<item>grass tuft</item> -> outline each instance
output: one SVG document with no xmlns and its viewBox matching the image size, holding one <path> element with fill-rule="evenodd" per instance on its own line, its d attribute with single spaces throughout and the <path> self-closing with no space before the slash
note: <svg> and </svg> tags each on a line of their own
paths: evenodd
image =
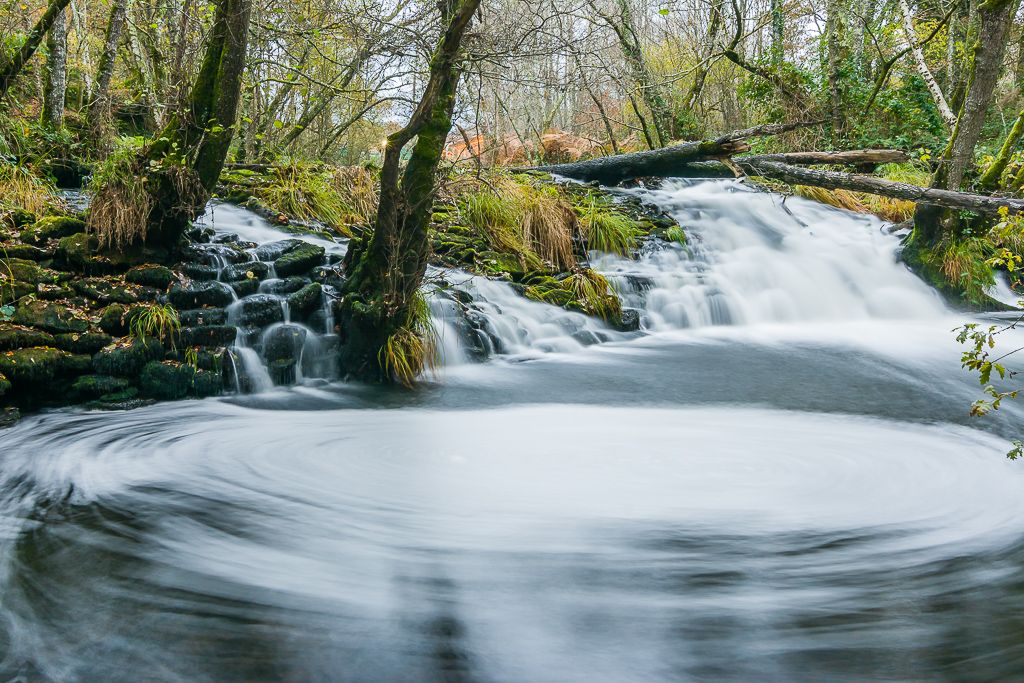
<svg viewBox="0 0 1024 683">
<path fill-rule="evenodd" d="M 408 319 L 405 324 L 388 338 L 378 354 L 378 361 L 382 370 L 393 380 L 408 388 L 412 388 L 417 378 L 427 371 L 434 371 L 440 362 L 437 334 L 432 326 L 429 305 L 422 294 L 418 293 L 413 301 Z"/>
<path fill-rule="evenodd" d="M 176 348 L 176 341 L 181 329 L 180 319 L 177 310 L 169 304 L 162 305 L 150 304 L 135 308 L 130 315 L 129 334 L 144 344 L 149 337 L 156 339 L 173 349 Z"/>
<path fill-rule="evenodd" d="M 47 209 L 57 202 L 57 195 L 52 185 L 43 179 L 36 176 L 26 167 L 8 163 L 0 162 L 0 207 L 19 208 L 29 211 L 39 216 L 45 213 Z"/>
<path fill-rule="evenodd" d="M 137 138 L 123 140 L 108 157 L 96 167 L 89 185 L 93 198 L 89 211 L 87 226 L 89 231 L 96 234 L 102 247 L 123 247 L 132 243 L 145 240 L 151 215 L 155 204 L 155 199 L 145 186 L 146 172 L 140 152 L 141 146 Z"/>
<path fill-rule="evenodd" d="M 594 250 L 628 256 L 635 250 L 638 237 L 634 222 L 609 204 L 600 202 L 592 196 L 590 202 L 581 207 L 580 224 L 589 248 Z"/>
</svg>

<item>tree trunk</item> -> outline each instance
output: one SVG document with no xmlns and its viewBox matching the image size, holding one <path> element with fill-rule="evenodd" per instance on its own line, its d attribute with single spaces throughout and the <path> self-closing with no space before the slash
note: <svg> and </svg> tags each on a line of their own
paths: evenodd
<svg viewBox="0 0 1024 683">
<path fill-rule="evenodd" d="M 1024 132 L 1024 110 L 1017 117 L 996 158 L 980 178 L 979 182 L 980 188 L 991 191 L 998 188 L 1002 174 L 1008 164 L 1013 153 Z"/>
<path fill-rule="evenodd" d="M 0 98 L 6 95 L 15 79 L 38 48 L 51 27 L 64 12 L 71 0 L 52 0 L 43 15 L 29 33 L 24 42 L 17 50 L 12 58 L 0 65 Z"/>
<path fill-rule="evenodd" d="M 742 141 L 750 137 L 778 134 L 809 125 L 805 123 L 790 124 L 774 124 L 733 132 L 712 140 L 690 142 L 665 148 L 594 159 L 579 162 L 535 167 L 520 170 L 537 170 L 589 182 L 594 181 L 604 184 L 614 184 L 628 179 L 642 177 L 669 177 L 677 174 L 678 170 L 688 162 L 713 159 L 721 159 L 749 150 L 749 145 Z"/>
<path fill-rule="evenodd" d="M 422 368 L 423 358 L 410 362 L 411 372 L 401 372 L 383 360 L 383 354 L 401 340 L 417 335 L 416 298 L 425 272 L 430 246 L 428 228 L 436 186 L 436 173 L 451 126 L 458 82 L 461 75 L 460 46 L 481 0 L 453 0 L 443 8 L 447 27 L 430 62 L 430 76 L 422 97 L 408 124 L 401 130 L 389 136 L 381 172 L 380 200 L 374 230 L 368 241 L 353 247 L 350 257 L 351 268 L 338 309 L 341 338 L 340 362 L 348 375 L 372 381 L 410 381 Z M 415 136 L 416 142 L 403 174 L 400 168 L 402 151 Z"/>
<path fill-rule="evenodd" d="M 978 35 L 973 52 L 973 63 L 966 93 L 957 122 L 933 183 L 933 187 L 944 187 L 951 190 L 959 189 L 966 171 L 973 163 L 974 153 L 1002 66 L 1015 0 L 987 0 L 978 7 L 979 24 Z"/>
<path fill-rule="evenodd" d="M 914 29 L 912 13 L 907 0 L 899 0 L 899 5 L 902 17 L 903 30 L 919 75 L 925 83 L 940 114 L 948 129 L 952 130 L 956 123 L 956 115 L 952 112 L 940 87 L 928 66 L 925 60 L 924 54 Z"/>
<path fill-rule="evenodd" d="M 95 97 L 88 110 L 88 120 L 90 128 L 96 137 L 105 128 L 110 116 L 110 89 L 118 50 L 126 18 L 128 0 L 115 0 L 112 5 L 105 35 L 103 51 L 100 57 L 96 86 Z"/>
<path fill-rule="evenodd" d="M 831 113 L 831 138 L 833 142 L 838 141 L 844 128 L 844 119 L 842 99 L 842 88 L 840 68 L 840 27 L 839 4 L 838 0 L 830 0 L 827 4 L 827 10 L 825 34 L 827 56 L 829 91 L 829 98 Z"/>
<path fill-rule="evenodd" d="M 147 153 L 148 162 L 157 165 L 151 174 L 152 192 L 157 201 L 152 217 L 149 234 L 152 241 L 163 246 L 172 246 L 195 217 L 202 213 L 210 193 L 216 185 L 233 138 L 245 64 L 252 0 L 218 0 L 214 22 L 209 34 L 202 65 L 194 83 L 185 110 L 174 115 Z M 184 165 L 191 177 L 187 182 L 174 177 Z"/>
<path fill-rule="evenodd" d="M 67 14 L 66 10 L 58 14 L 50 29 L 47 39 L 48 54 L 46 64 L 42 119 L 43 123 L 51 129 L 59 130 L 63 127 L 63 123 L 67 82 L 68 33 Z"/>
</svg>

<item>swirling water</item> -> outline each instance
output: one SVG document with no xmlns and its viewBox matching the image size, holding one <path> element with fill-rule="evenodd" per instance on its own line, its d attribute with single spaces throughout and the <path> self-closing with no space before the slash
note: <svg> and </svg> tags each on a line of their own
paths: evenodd
<svg viewBox="0 0 1024 683">
<path fill-rule="evenodd" d="M 639 262 L 592 255 L 643 319 L 646 334 L 614 332 L 587 319 L 516 297 L 507 286 L 447 272 L 472 297 L 471 312 L 496 356 L 477 364 L 460 333 L 459 308 L 435 299 L 436 325 L 450 332 L 448 368 L 415 393 L 322 382 L 217 400 L 163 404 L 128 413 L 60 412 L 30 417 L 0 437 L 0 681 L 982 681 L 1019 679 L 1024 673 L 1024 473 L 1002 456 L 1022 419 L 1015 405 L 980 423 L 964 415 L 978 385 L 961 373 L 950 329 L 962 320 L 894 260 L 897 243 L 876 221 L 719 182 L 630 191 L 676 214 L 692 236 L 689 246 L 651 246 Z"/>
</svg>

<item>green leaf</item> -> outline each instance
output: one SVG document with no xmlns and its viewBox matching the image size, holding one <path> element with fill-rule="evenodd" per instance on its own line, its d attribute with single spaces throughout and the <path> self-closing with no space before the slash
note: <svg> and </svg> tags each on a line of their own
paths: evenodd
<svg viewBox="0 0 1024 683">
<path fill-rule="evenodd" d="M 276 129 L 281 129 L 284 127 L 284 123 L 280 120 L 275 120 L 273 124 Z"/>
<path fill-rule="evenodd" d="M 659 10 L 659 14 L 666 16 L 670 14 L 670 10 L 667 8 L 663 8 Z"/>
</svg>

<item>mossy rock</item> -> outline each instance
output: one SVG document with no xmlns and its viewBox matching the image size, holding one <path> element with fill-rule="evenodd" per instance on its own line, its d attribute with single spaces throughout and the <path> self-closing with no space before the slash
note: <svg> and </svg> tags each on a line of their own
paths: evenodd
<svg viewBox="0 0 1024 683">
<path fill-rule="evenodd" d="M 149 339 L 144 342 L 135 338 L 125 337 L 104 348 L 93 357 L 92 365 L 97 374 L 124 377 L 136 377 L 147 363 L 161 359 L 165 353 L 163 347 L 157 340 Z"/>
<path fill-rule="evenodd" d="M 79 375 L 89 373 L 92 369 L 92 361 L 93 357 L 89 354 L 73 354 L 69 353 L 63 357 L 60 365 L 60 369 L 64 374 L 71 375 Z"/>
<path fill-rule="evenodd" d="M 62 216 L 47 216 L 37 221 L 21 233 L 20 238 L 24 242 L 37 245 L 42 244 L 51 239 L 59 239 L 86 232 L 86 223 L 77 218 Z"/>
<path fill-rule="evenodd" d="M 3 373 L 0 373 L 0 396 L 2 396 L 10 389 L 12 385 L 10 381 L 6 377 Z"/>
<path fill-rule="evenodd" d="M 37 219 L 36 214 L 30 211 L 20 208 L 15 208 L 0 215 L 3 218 L 4 222 L 14 228 L 20 228 L 35 223 Z"/>
<path fill-rule="evenodd" d="M 139 392 L 137 388 L 130 387 L 123 391 L 102 396 L 97 400 L 87 403 L 86 407 L 95 410 L 118 411 L 131 410 L 151 405 L 156 402 L 152 399 L 147 399 L 139 398 Z"/>
<path fill-rule="evenodd" d="M 117 337 L 124 336 L 128 331 L 128 327 L 125 316 L 127 309 L 124 305 L 118 304 L 112 304 L 101 311 L 99 322 L 99 326 L 104 332 Z"/>
<path fill-rule="evenodd" d="M 101 350 L 113 342 L 111 335 L 97 332 L 87 332 L 85 333 L 68 333 L 56 335 L 55 344 L 60 349 L 76 354 L 94 354 Z"/>
<path fill-rule="evenodd" d="M 56 259 L 67 268 L 83 272 L 108 272 L 111 268 L 109 261 L 96 254 L 99 244 L 96 237 L 85 233 L 79 233 L 61 239 L 58 244 L 56 252 Z"/>
<path fill-rule="evenodd" d="M 6 323 L 0 323 L 0 351 L 31 347 L 38 347 L 55 346 L 55 337 L 48 333 L 28 327 Z"/>
<path fill-rule="evenodd" d="M 89 329 L 89 321 L 83 314 L 66 306 L 52 302 L 37 300 L 30 300 L 20 305 L 13 316 L 13 323 L 35 327 L 53 333 L 83 333 Z"/>
<path fill-rule="evenodd" d="M 223 379 L 220 372 L 205 370 L 196 370 L 193 380 L 192 391 L 193 395 L 201 398 L 220 395 L 223 391 Z"/>
<path fill-rule="evenodd" d="M 282 278 L 294 275 L 299 275 L 309 271 L 323 262 L 325 249 L 320 246 L 303 242 L 275 260 L 274 267 L 278 277 Z"/>
<path fill-rule="evenodd" d="M 192 389 L 196 371 L 192 366 L 172 361 L 154 362 L 147 363 L 141 373 L 139 384 L 141 393 L 146 396 L 160 400 L 177 400 L 186 397 Z"/>
<path fill-rule="evenodd" d="M 168 300 L 175 307 L 182 310 L 201 308 L 209 306 L 218 307 L 223 307 L 233 302 L 235 298 L 230 288 L 220 282 L 197 282 L 187 285 L 173 285 L 168 293 Z"/>
<path fill-rule="evenodd" d="M 187 310 L 179 312 L 179 319 L 182 327 L 195 327 L 209 325 L 225 325 L 228 317 L 227 312 L 224 308 L 202 308 L 198 309 Z"/>
<path fill-rule="evenodd" d="M 10 243 L 0 244 L 0 253 L 9 258 L 24 259 L 38 262 L 48 260 L 54 258 L 55 250 L 42 248 L 28 244 L 16 242 Z"/>
<path fill-rule="evenodd" d="M 20 420 L 21 416 L 19 409 L 15 407 L 4 407 L 0 412 L 0 429 L 3 429 L 12 427 Z"/>
<path fill-rule="evenodd" d="M 323 287 L 318 283 L 311 283 L 288 297 L 289 308 L 292 316 L 301 318 L 308 315 L 322 306 Z"/>
<path fill-rule="evenodd" d="M 270 274 L 270 268 L 269 264 L 259 261 L 227 265 L 222 272 L 222 279 L 226 281 L 238 281 L 255 279 L 258 280 L 266 279 Z"/>
<path fill-rule="evenodd" d="M 205 325 L 207 326 L 185 327 L 180 330 L 180 341 L 182 346 L 187 347 L 195 346 L 204 347 L 219 347 L 233 344 L 237 334 L 237 328 L 225 325 Z"/>
<path fill-rule="evenodd" d="M 0 352 L 0 373 L 6 376 L 14 385 L 23 384 L 32 384 L 37 385 L 52 381 L 61 369 L 65 358 L 69 354 L 51 347 L 33 347 L 4 352 Z"/>
<path fill-rule="evenodd" d="M 43 283 L 36 286 L 36 296 L 41 299 L 48 301 L 58 301 L 70 298 L 76 296 L 75 290 L 65 284 L 57 283 Z"/>
<path fill-rule="evenodd" d="M 154 289 L 135 284 L 128 284 L 118 280 L 109 278 L 85 278 L 73 281 L 72 286 L 78 293 L 95 301 L 106 304 L 114 303 L 129 304 L 145 300 L 154 301 L 158 293 Z"/>
<path fill-rule="evenodd" d="M 165 266 L 153 264 L 144 264 L 130 269 L 124 276 L 125 281 L 129 283 L 155 288 L 164 292 L 176 279 L 173 271 Z"/>
<path fill-rule="evenodd" d="M 260 287 L 260 281 L 254 278 L 254 279 L 241 280 L 227 283 L 240 299 L 249 296 L 258 292 Z"/>
</svg>

